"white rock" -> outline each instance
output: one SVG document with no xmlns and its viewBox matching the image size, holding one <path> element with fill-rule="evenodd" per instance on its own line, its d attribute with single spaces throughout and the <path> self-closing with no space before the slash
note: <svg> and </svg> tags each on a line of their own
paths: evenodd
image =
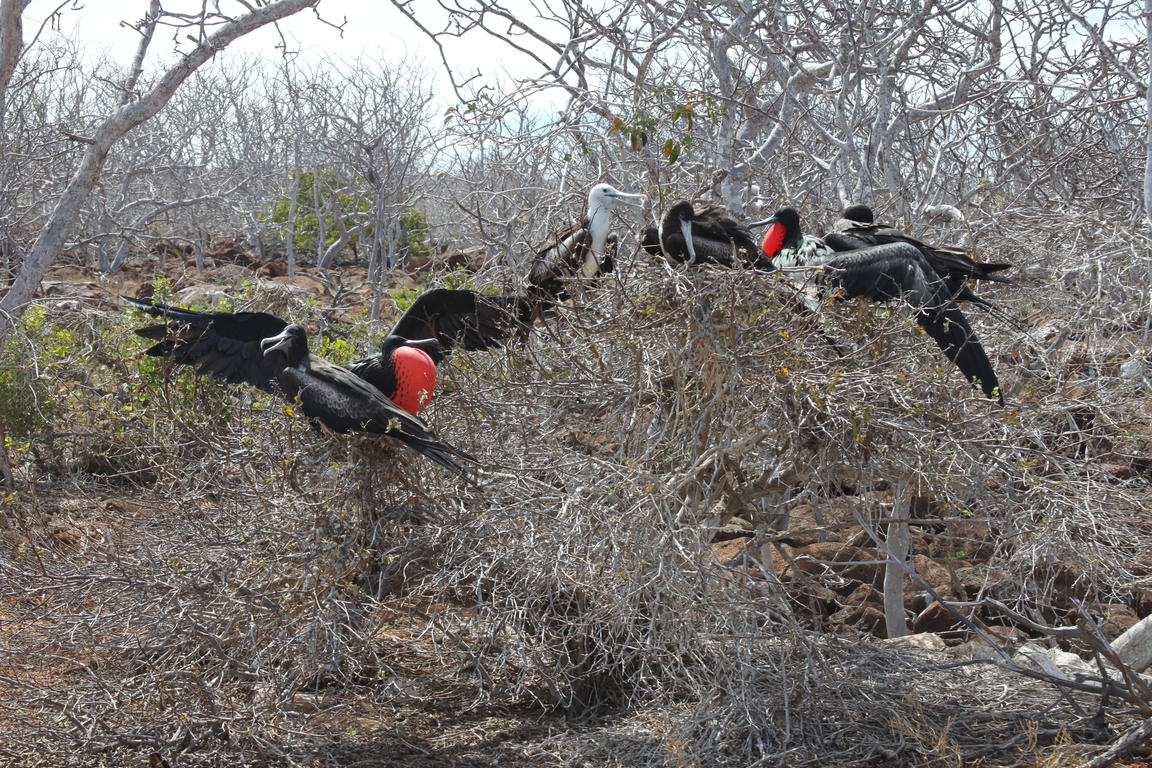
<svg viewBox="0 0 1152 768">
<path fill-rule="evenodd" d="M 1075 654 L 1052 648 L 1045 648 L 1033 643 L 1024 643 L 1013 658 L 1017 662 L 1027 666 L 1032 666 L 1052 676 L 1072 680 L 1078 675 L 1093 675 L 1098 674 L 1097 670 Z"/>
</svg>

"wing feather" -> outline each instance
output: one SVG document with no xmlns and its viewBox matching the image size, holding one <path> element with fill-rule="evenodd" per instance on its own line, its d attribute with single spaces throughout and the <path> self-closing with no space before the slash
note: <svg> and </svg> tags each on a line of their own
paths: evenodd
<svg viewBox="0 0 1152 768">
<path fill-rule="evenodd" d="M 136 330 L 137 335 L 158 342 L 144 352 L 149 356 L 170 358 L 177 363 L 193 366 L 200 374 L 233 383 L 245 382 L 269 393 L 275 393 L 275 378 L 284 365 L 279 359 L 265 359 L 260 348 L 260 340 L 279 334 L 287 325 L 286 321 L 266 313 L 246 312 L 236 313 L 195 311 L 123 296 L 128 303 L 152 316 L 165 319 L 165 324 L 147 326 Z"/>
</svg>

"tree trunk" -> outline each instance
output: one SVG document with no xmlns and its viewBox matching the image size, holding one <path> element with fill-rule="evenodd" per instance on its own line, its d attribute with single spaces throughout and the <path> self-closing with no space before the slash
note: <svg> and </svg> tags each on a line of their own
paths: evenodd
<svg viewBox="0 0 1152 768">
<path fill-rule="evenodd" d="M 1145 97 L 1146 103 L 1146 159 L 1143 190 L 1145 215 L 1149 223 L 1152 224 L 1152 0 L 1145 0 L 1144 7 L 1144 15 L 1146 26 L 1146 42 L 1149 71 Z"/>
<path fill-rule="evenodd" d="M 32 298 L 37 287 L 51 264 L 59 254 L 71 230 L 100 175 L 108 154 L 117 141 L 130 131 L 151 118 L 165 106 L 180 85 L 197 69 L 234 40 L 269 23 L 279 20 L 315 4 L 318 0 L 279 0 L 273 4 L 257 8 L 241 18 L 225 24 L 163 74 L 152 89 L 135 102 L 124 106 L 104 121 L 96 131 L 79 164 L 31 249 L 24 259 L 17 276 L 0 301 L 0 347 L 6 340 L 18 318 Z M 8 3 L 3 3 L 0 12 L 7 8 Z"/>
<path fill-rule="evenodd" d="M 21 14 L 31 0 L 0 0 L 0 135 L 3 135 L 6 123 L 7 107 L 8 102 L 7 95 L 8 86 L 18 63 L 23 46 Z"/>
<path fill-rule="evenodd" d="M 908 635 L 908 629 L 905 612 L 904 588 L 905 568 L 904 564 L 908 557 L 910 549 L 909 513 L 910 509 L 910 487 L 907 481 L 901 481 L 897 484 L 891 519 L 887 528 L 886 545 L 888 560 L 885 569 L 883 589 L 883 596 L 887 637 L 892 638 Z"/>
</svg>

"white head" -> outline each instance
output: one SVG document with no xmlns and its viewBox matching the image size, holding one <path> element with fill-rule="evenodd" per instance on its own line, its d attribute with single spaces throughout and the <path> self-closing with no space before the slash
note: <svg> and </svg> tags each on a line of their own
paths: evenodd
<svg viewBox="0 0 1152 768">
<path fill-rule="evenodd" d="M 599 209 L 611 209 L 624 205 L 639 208 L 643 206 L 645 195 L 639 194 L 622 193 L 607 183 L 601 183 L 593 186 L 588 195 L 589 211 L 590 216 Z"/>
</svg>

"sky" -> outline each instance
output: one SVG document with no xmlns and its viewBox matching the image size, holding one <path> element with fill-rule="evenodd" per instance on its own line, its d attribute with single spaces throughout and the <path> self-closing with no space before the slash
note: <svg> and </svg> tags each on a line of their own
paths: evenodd
<svg viewBox="0 0 1152 768">
<path fill-rule="evenodd" d="M 320 11 L 325 21 L 344 26 L 343 32 L 317 19 L 314 11 L 306 9 L 278 24 L 288 42 L 305 59 L 321 60 L 342 56 L 353 58 L 362 53 L 381 54 L 386 61 L 421 63 L 446 93 L 450 87 L 437 47 L 386 0 L 321 0 Z M 45 40 L 57 35 L 79 41 L 94 58 L 104 54 L 126 67 L 131 62 L 140 36 L 121 22 L 141 19 L 149 6 L 148 0 L 71 0 L 63 5 L 54 25 L 45 26 Z M 453 67 L 461 71 L 483 69 L 483 74 L 528 77 L 538 74 L 538 67 L 530 66 L 521 55 L 478 32 L 445 41 L 446 54 Z M 279 57 L 280 35 L 269 25 L 230 44 L 224 55 L 255 54 L 270 57 Z M 29 41 L 51 12 L 60 7 L 60 0 L 33 0 L 25 12 L 25 39 Z M 170 58 L 172 34 L 158 29 L 149 60 L 153 63 Z M 202 6 L 202 0 L 164 0 L 165 10 L 194 12 Z M 529 0 L 512 0 L 505 5 L 522 7 L 530 14 Z M 222 0 L 225 8 L 240 9 L 239 4 Z M 425 6 L 433 11 L 434 5 L 428 1 Z"/>
</svg>

